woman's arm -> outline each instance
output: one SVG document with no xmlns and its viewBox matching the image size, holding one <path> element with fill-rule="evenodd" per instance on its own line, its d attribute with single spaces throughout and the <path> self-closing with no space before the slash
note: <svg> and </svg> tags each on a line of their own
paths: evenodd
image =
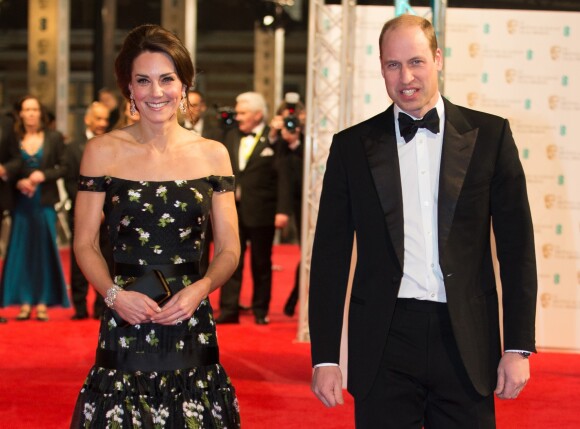
<svg viewBox="0 0 580 429">
<path fill-rule="evenodd" d="M 99 244 L 99 234 L 106 192 L 78 191 L 75 203 L 75 229 L 74 250 L 78 264 L 86 278 L 102 296 L 106 296 L 108 291 L 114 284 L 109 272 L 107 264 L 101 252 Z M 120 291 L 114 301 L 114 308 L 122 318 L 132 324 L 136 324 L 148 321 L 160 309 L 155 301 L 143 294 L 135 292 Z M 110 165 L 111 147 L 104 137 L 98 141 L 92 140 L 85 149 L 81 163 L 81 175 L 92 177 L 100 177 L 107 174 L 106 167 Z"/>
<path fill-rule="evenodd" d="M 233 192 L 214 193 L 212 197 L 211 218 L 214 237 L 214 252 L 212 260 L 204 277 L 181 291 L 166 304 L 161 312 L 152 319 L 155 323 L 168 324 L 173 324 L 177 321 L 186 319 L 192 316 L 202 300 L 206 298 L 210 293 L 224 284 L 231 276 L 239 263 L 240 253 L 237 212 Z M 227 176 L 233 175 L 226 147 L 216 142 L 219 147 L 214 145 L 215 157 L 214 169 L 216 175 Z"/>
</svg>

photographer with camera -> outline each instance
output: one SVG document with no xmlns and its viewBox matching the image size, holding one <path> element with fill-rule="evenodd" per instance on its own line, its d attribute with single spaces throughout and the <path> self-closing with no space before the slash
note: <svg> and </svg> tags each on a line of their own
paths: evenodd
<svg viewBox="0 0 580 429">
<path fill-rule="evenodd" d="M 277 108 L 277 115 L 273 117 L 270 123 L 270 131 L 268 136 L 271 144 L 275 145 L 278 156 L 279 169 L 284 173 L 279 174 L 286 182 L 284 186 L 288 190 L 291 200 L 292 213 L 294 217 L 298 240 L 300 240 L 302 200 L 303 168 L 304 148 L 303 121 L 305 110 L 304 105 L 300 101 L 299 93 L 290 92 L 285 95 L 284 102 Z M 286 315 L 290 317 L 294 315 L 299 293 L 299 282 L 300 262 L 296 268 L 295 283 L 292 291 L 287 299 L 283 310 Z"/>
</svg>

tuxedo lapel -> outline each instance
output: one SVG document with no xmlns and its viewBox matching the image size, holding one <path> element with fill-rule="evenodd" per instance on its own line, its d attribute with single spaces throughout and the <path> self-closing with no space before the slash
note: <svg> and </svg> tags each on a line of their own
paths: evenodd
<svg viewBox="0 0 580 429">
<path fill-rule="evenodd" d="M 447 241 L 459 195 L 470 163 L 478 133 L 478 128 L 474 128 L 469 124 L 456 106 L 444 99 L 446 117 L 442 150 L 439 184 L 438 205 L 438 228 L 439 250 L 443 249 Z"/>
<path fill-rule="evenodd" d="M 393 105 L 387 111 L 377 116 L 374 121 L 370 124 L 371 130 L 363 139 L 370 169 L 383 212 L 387 226 L 401 269 L 403 265 L 404 251 L 404 227 L 402 195 L 399 164 L 394 125 Z"/>
</svg>

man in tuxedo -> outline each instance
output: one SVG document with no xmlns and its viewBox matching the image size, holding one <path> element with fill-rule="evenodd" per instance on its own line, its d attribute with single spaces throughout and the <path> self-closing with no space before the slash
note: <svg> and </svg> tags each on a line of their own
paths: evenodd
<svg viewBox="0 0 580 429">
<path fill-rule="evenodd" d="M 12 210 L 14 202 L 13 194 L 15 185 L 13 181 L 15 174 L 19 171 L 22 160 L 20 154 L 18 141 L 13 130 L 13 121 L 11 116 L 2 114 L 0 117 L 0 233 L 2 227 L 4 212 Z M 6 323 L 7 320 L 3 317 L 0 317 L 0 323 Z"/>
<path fill-rule="evenodd" d="M 535 317 L 537 286 L 533 231 L 524 175 L 508 120 L 454 105 L 440 95 L 437 81 L 444 57 L 437 45 L 434 29 L 426 19 L 405 14 L 386 23 L 379 38 L 381 70 L 388 93 L 394 104 L 381 114 L 334 135 L 325 174 L 312 255 L 309 306 L 310 333 L 314 369 L 312 388 L 317 397 L 328 407 L 343 403 L 341 370 L 338 366 L 343 316 L 354 236 L 356 232 L 357 255 L 348 314 L 348 389 L 355 399 L 356 428 L 495 428 L 494 393 L 501 399 L 516 399 L 529 378 L 529 354 L 535 351 Z M 490 231 L 493 226 L 502 284 L 504 345 L 501 349 L 498 299 L 491 252 Z"/>
<path fill-rule="evenodd" d="M 203 137 L 210 139 L 221 140 L 222 134 L 215 121 L 209 121 L 206 116 L 207 107 L 204 96 L 201 92 L 194 89 L 189 89 L 187 93 L 188 103 L 188 114 L 184 115 L 181 123 L 184 128 L 191 130 Z"/>
<path fill-rule="evenodd" d="M 65 188 L 71 201 L 71 208 L 69 212 L 69 224 L 71 232 L 70 242 L 73 243 L 75 234 L 74 221 L 75 200 L 78 188 L 78 182 L 82 155 L 87 142 L 92 138 L 103 134 L 107 131 L 109 124 L 109 110 L 105 104 L 95 101 L 87 108 L 84 119 L 85 125 L 85 132 L 84 136 L 68 144 L 66 150 L 67 174 L 65 178 Z M 72 320 L 83 320 L 88 318 L 87 302 L 88 282 L 77 263 L 72 244 L 70 250 L 71 254 L 70 263 L 71 294 L 75 311 Z M 106 229 L 103 224 L 100 233 L 100 241 L 101 251 L 107 260 L 111 273 L 113 269 L 112 251 Z M 104 310 L 104 298 L 97 292 L 93 308 L 93 319 L 99 319 Z"/>
<path fill-rule="evenodd" d="M 264 97 L 256 92 L 246 92 L 237 96 L 235 109 L 238 126 L 226 132 L 223 143 L 228 149 L 236 182 L 236 203 L 238 212 L 241 253 L 239 265 L 232 278 L 221 287 L 220 302 L 220 313 L 216 323 L 239 323 L 239 298 L 241 289 L 245 250 L 250 242 L 251 266 L 253 285 L 252 308 L 256 323 L 262 325 L 268 324 L 268 315 L 272 284 L 272 246 L 276 228 L 283 228 L 287 225 L 291 206 L 288 190 L 283 187 L 285 181 L 280 179 L 275 149 L 268 140 L 269 130 L 265 123 L 267 108 Z"/>
</svg>

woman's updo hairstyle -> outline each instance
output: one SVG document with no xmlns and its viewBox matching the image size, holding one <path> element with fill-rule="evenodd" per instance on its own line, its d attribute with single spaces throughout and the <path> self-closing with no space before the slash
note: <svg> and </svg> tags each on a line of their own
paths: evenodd
<svg viewBox="0 0 580 429">
<path fill-rule="evenodd" d="M 148 24 L 144 24 L 134 28 L 129 32 L 125 39 L 115 62 L 115 72 L 117 80 L 117 84 L 124 97 L 128 99 L 130 98 L 129 84 L 131 83 L 131 77 L 134 59 L 144 52 L 158 52 L 167 54 L 173 61 L 175 65 L 176 72 L 180 80 L 187 88 L 192 87 L 195 75 L 194 67 L 191 58 L 190 54 L 179 38 L 173 33 L 158 25 Z"/>
</svg>

